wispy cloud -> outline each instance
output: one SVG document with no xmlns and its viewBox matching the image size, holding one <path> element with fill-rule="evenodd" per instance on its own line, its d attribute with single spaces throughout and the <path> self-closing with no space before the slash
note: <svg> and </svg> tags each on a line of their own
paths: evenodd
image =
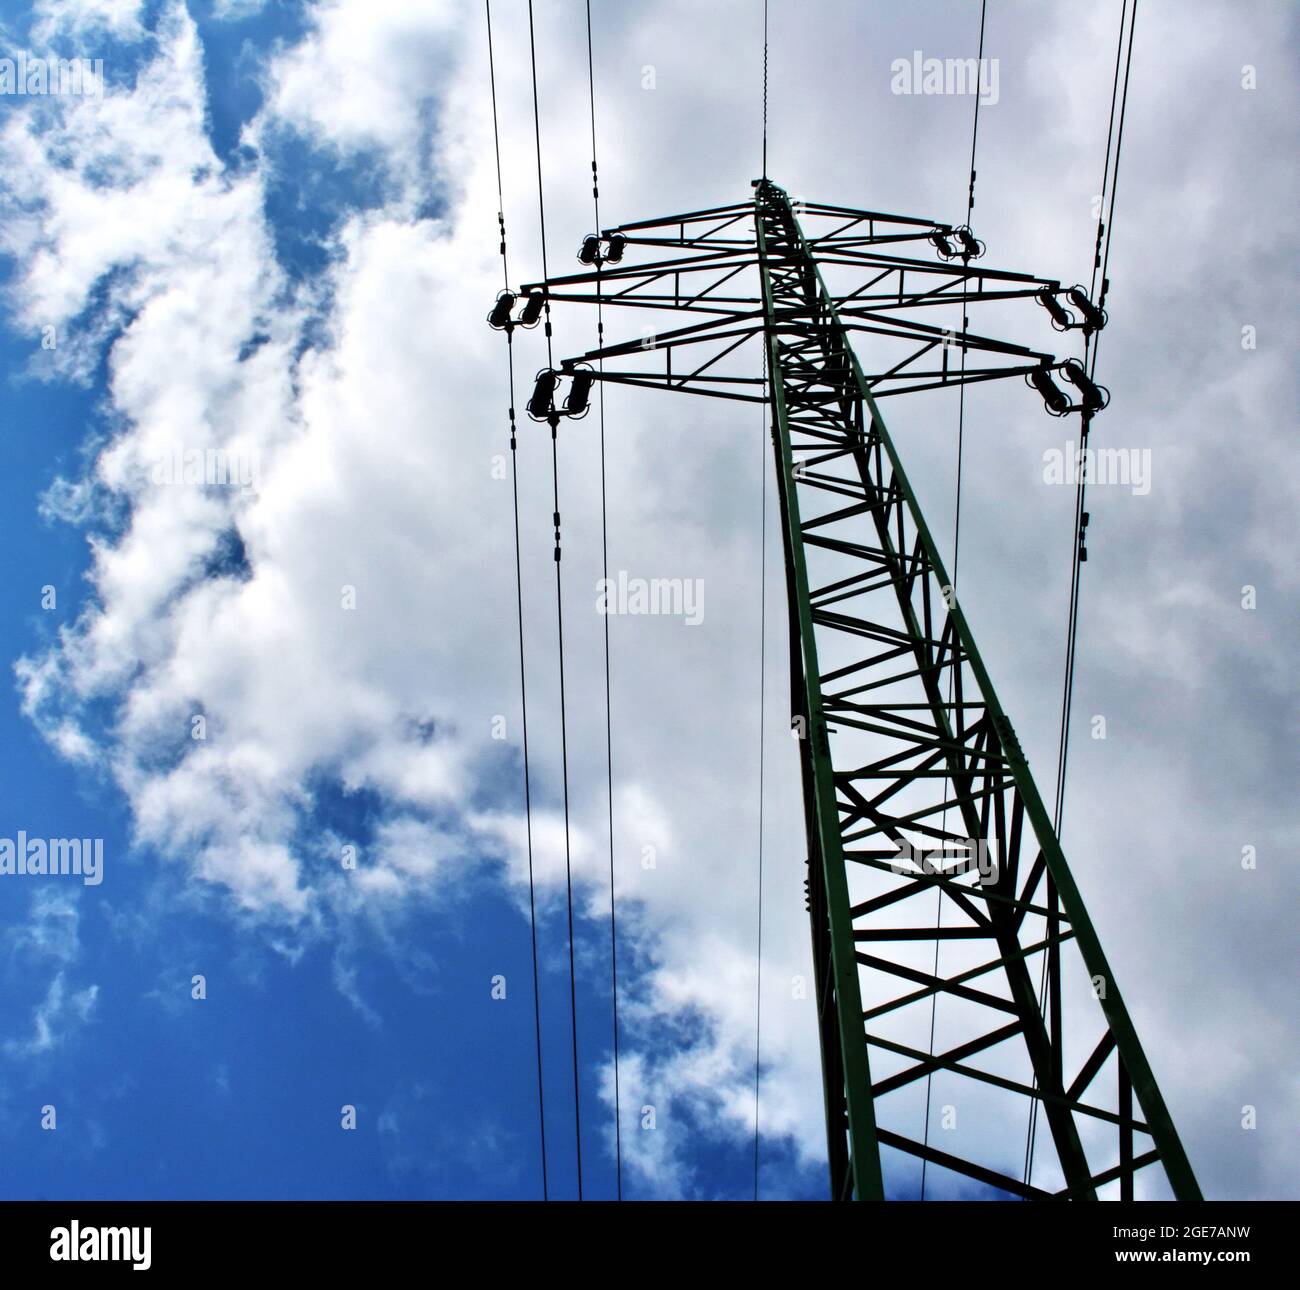
<svg viewBox="0 0 1300 1290">
<path fill-rule="evenodd" d="M 7 1056 L 18 1059 L 39 1057 L 65 1042 L 93 1016 L 99 992 L 98 984 L 74 985 L 69 978 L 81 951 L 79 897 L 60 892 L 38 889 L 32 897 L 28 922 L 16 924 L 8 930 L 4 968 L 6 996 L 11 999 L 21 998 L 26 983 L 49 981 L 43 997 L 32 1007 L 30 1035 L 5 1038 L 2 1048 Z"/>
</svg>

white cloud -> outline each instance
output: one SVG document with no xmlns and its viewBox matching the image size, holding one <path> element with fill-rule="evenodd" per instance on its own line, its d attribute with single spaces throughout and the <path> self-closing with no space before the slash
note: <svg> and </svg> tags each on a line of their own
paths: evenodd
<svg viewBox="0 0 1300 1290">
<path fill-rule="evenodd" d="M 352 0 L 326 0 L 312 11 L 313 27 L 304 39 L 275 60 L 268 73 L 269 124 L 292 127 L 319 145 L 328 145 L 344 153 L 379 147 L 401 178 L 411 182 L 434 161 L 431 116 L 454 75 L 453 56 L 464 13 L 445 0 L 413 6 L 403 0 L 377 0 L 361 5 Z M 262 130 L 255 126 L 249 133 L 255 140 Z"/>
<path fill-rule="evenodd" d="M 267 0 L 215 0 L 212 12 L 214 18 L 230 21 L 240 21 L 254 16 L 259 13 L 265 8 Z"/>
<path fill-rule="evenodd" d="M 262 917 L 304 925 L 330 911 L 344 919 L 435 892 L 467 863 L 500 856 L 520 901 L 527 872 L 517 794 L 480 805 L 485 782 L 519 774 L 488 733 L 503 714 L 519 752 L 509 487 L 491 474 L 506 441 L 502 345 L 480 322 L 499 283 L 496 184 L 480 23 L 450 9 L 339 0 L 321 8 L 313 32 L 267 68 L 268 108 L 246 137 L 265 148 L 252 170 L 224 174 L 205 136 L 201 51 L 189 16 L 172 5 L 134 91 L 63 108 L 65 168 L 49 165 L 53 143 L 14 111 L 0 141 L 11 211 L 0 235 L 22 268 L 11 303 L 23 325 L 72 328 L 60 369 L 75 376 L 109 343 L 112 438 L 93 465 L 95 488 L 132 508 L 125 533 L 95 538 L 89 608 L 50 653 L 19 665 L 29 714 L 67 755 L 85 758 L 98 746 L 131 805 L 138 837 Z M 695 1194 L 693 1123 L 740 1144 L 752 1114 L 758 472 L 763 432 L 713 408 L 618 393 L 610 397 L 611 553 L 616 564 L 707 578 L 709 615 L 698 630 L 660 621 L 614 622 L 616 854 L 625 946 L 649 966 L 623 983 L 629 1036 L 622 1076 L 628 1162 L 657 1194 Z M 719 66 L 714 52 L 752 7 L 667 4 L 605 14 L 598 62 L 604 219 L 633 218 L 747 194 L 758 151 L 750 60 Z M 963 195 L 965 103 L 889 99 L 887 39 L 875 85 L 850 40 L 827 48 L 824 24 L 783 31 L 773 84 L 773 173 L 809 195 L 949 217 Z M 969 459 L 968 601 L 1004 691 L 1030 752 L 1047 746 L 1054 713 L 1061 579 L 1042 555 L 1065 528 L 1040 490 L 1008 517 L 1005 483 L 1049 441 L 1033 406 L 995 394 L 971 406 L 982 448 Z M 1067 21 L 1048 16 L 1003 51 L 1002 102 L 989 112 L 978 229 L 1006 267 L 1086 274 L 1097 107 L 1075 94 L 1045 111 L 1073 41 Z M 822 1151 L 820 1072 L 811 1002 L 790 987 L 808 958 L 794 764 L 776 671 L 771 675 L 762 1120 L 808 1163 Z M 1198 176 L 1146 174 L 1149 193 L 1123 213 L 1131 260 L 1115 268 L 1114 318 L 1132 329 L 1105 352 L 1142 435 L 1197 426 L 1197 386 L 1145 393 L 1158 357 L 1139 342 L 1204 303 L 1180 273 L 1157 273 L 1180 209 L 1199 204 L 1187 257 L 1225 249 L 1211 177 L 1232 149 L 1220 141 Z M 599 620 L 589 611 L 599 566 L 593 419 L 562 432 L 573 863 L 584 911 L 598 918 L 607 900 Z M 263 212 L 276 132 L 286 126 L 328 150 L 381 156 L 398 182 L 386 207 L 345 221 L 321 281 L 295 289 L 278 266 Z M 556 714 L 548 442 L 529 422 L 520 429 L 537 875 L 547 902 L 562 893 L 565 857 Z M 591 223 L 584 50 L 551 21 L 539 31 L 551 266 L 565 265 Z M 539 273 L 526 30 L 507 23 L 496 33 L 512 277 Z M 1115 829 L 1139 804 L 1080 815 L 1076 845 L 1095 864 L 1087 890 L 1106 928 L 1162 897 L 1161 883 L 1131 866 Z M 1168 646 L 1164 574 L 1137 570 L 1122 602 L 1090 588 L 1092 623 L 1145 670 Z M 338 869 L 334 836 L 304 841 L 318 779 L 377 794 L 387 813 L 352 882 Z M 153 485 L 148 467 L 179 444 L 257 454 L 256 494 Z M 949 504 L 950 418 L 931 409 L 894 413 L 928 499 Z M 1186 1000 L 1185 961 L 1146 949 L 1141 926 L 1130 929 L 1131 995 Z M 1149 1044 L 1157 1069 L 1200 1124 L 1223 1112 L 1177 1065 L 1179 1027 L 1166 1021 Z M 804 93 L 796 77 L 809 69 L 878 109 L 881 131 L 843 139 L 843 101 Z M 1214 468 L 1204 457 L 1177 471 L 1155 529 L 1170 534 Z M 1162 753 L 1155 744 L 1106 773 L 1080 756 L 1079 782 L 1105 802 Z M 1276 470 L 1260 480 L 1242 560 L 1268 569 L 1269 497 L 1284 495 Z M 252 576 L 202 580 L 200 570 L 236 525 Z M 556 310 L 558 354 L 594 344 L 594 318 Z M 1195 819 L 1201 770 L 1183 769 L 1164 818 Z M 1134 108 L 1129 157 L 1162 138 L 1161 113 Z M 517 343 L 520 390 L 545 357 L 536 334 Z M 85 708 L 102 696 L 121 703 L 111 730 L 90 729 Z M 1175 578 L 1187 606 L 1212 594 L 1198 565 Z M 1127 513 L 1113 522 L 1138 550 L 1153 521 Z M 1262 453 L 1272 451 L 1245 393 L 1231 393 Z M 1032 147 L 1015 134 L 1026 113 L 1055 127 Z M 338 959 L 336 984 L 365 1013 L 355 975 Z M 631 1132 L 645 1103 L 662 1109 L 658 1134 Z M 73 482 L 49 503 L 93 514 Z M 325 341 L 299 352 L 310 319 L 323 310 Z M 445 200 L 437 220 L 414 215 L 431 190 Z M 1186 68 L 1160 94 L 1179 96 L 1199 78 Z M 1126 160 L 1125 193 L 1138 189 L 1141 160 Z M 1193 672 L 1204 652 L 1186 644 L 1178 664 Z M 108 287 L 102 313 L 83 317 L 97 287 Z M 1279 1184 L 1232 1173 L 1244 1191 Z M 190 739 L 193 716 L 207 719 L 207 739 Z M 1204 41 L 1179 58 L 1203 68 Z M 1102 56 L 1087 83 L 1108 89 Z M 72 994 L 42 1005 L 66 1015 Z"/>
<path fill-rule="evenodd" d="M 80 991 L 69 991 L 66 986 L 64 973 L 60 971 L 52 979 L 44 999 L 33 1011 L 33 1032 L 30 1038 L 22 1040 L 5 1040 L 4 1050 L 10 1057 L 29 1058 L 46 1053 L 61 1043 L 71 1029 L 87 1021 L 93 1012 L 98 993 L 98 985 L 91 985 Z"/>
<path fill-rule="evenodd" d="M 11 998 L 19 997 L 26 982 L 49 980 L 43 997 L 31 1010 L 31 1033 L 26 1037 L 8 1037 L 3 1042 L 4 1053 L 19 1060 L 41 1056 L 67 1041 L 93 1014 L 100 989 L 96 983 L 75 988 L 68 979 L 73 965 L 80 955 L 79 912 L 77 898 L 55 889 L 37 887 L 33 894 L 29 921 L 9 929 L 6 995 Z"/>
<path fill-rule="evenodd" d="M 46 42 L 55 34 L 69 34 L 80 37 L 105 33 L 121 39 L 136 39 L 143 35 L 141 20 L 144 0 L 38 0 L 33 8 L 33 35 L 38 42 Z"/>
</svg>

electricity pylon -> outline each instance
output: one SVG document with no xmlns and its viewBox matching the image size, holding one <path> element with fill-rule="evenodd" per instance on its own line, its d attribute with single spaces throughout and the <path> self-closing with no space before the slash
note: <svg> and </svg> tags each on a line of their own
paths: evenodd
<svg viewBox="0 0 1300 1290">
<path fill-rule="evenodd" d="M 879 408 L 879 401 L 907 393 L 1020 375 L 1057 416 L 1080 413 L 1082 438 L 1107 397 L 1078 363 L 970 332 L 967 309 L 989 301 L 1037 300 L 1058 330 L 1097 330 L 1106 317 L 1079 287 L 973 264 L 984 251 L 969 230 L 932 221 L 802 202 L 760 179 L 752 201 L 617 226 L 586 238 L 579 253 L 584 271 L 502 293 L 488 318 L 494 327 L 528 326 L 574 302 L 671 312 L 675 325 L 566 360 L 538 377 L 527 411 L 554 433 L 563 419 L 585 415 L 595 380 L 769 405 L 789 606 L 792 727 L 800 740 L 811 921 L 832 1195 L 843 1200 L 915 1194 L 916 1162 L 975 1181 L 981 1194 L 1097 1200 L 1099 1192 L 1129 1200 L 1139 1170 L 1159 1163 L 1174 1197 L 1197 1200 L 1201 1193 L 1009 719 L 999 701 Z M 866 372 L 849 339 L 855 333 L 894 350 Z M 760 336 L 765 346 L 766 376 L 738 365 L 744 342 Z M 961 308 L 960 329 L 920 321 L 937 307 Z M 942 1106 L 942 1148 L 928 1141 L 932 1098 Z M 1046 1128 L 1031 1151 L 1026 1127 L 1040 1115 Z M 970 1194 L 971 1182 L 948 1178 L 947 1194 Z M 826 276 L 858 281 L 830 290 Z"/>
</svg>

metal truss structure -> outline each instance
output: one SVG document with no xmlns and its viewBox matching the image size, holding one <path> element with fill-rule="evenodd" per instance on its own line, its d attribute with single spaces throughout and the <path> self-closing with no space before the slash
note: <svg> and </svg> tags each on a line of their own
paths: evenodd
<svg viewBox="0 0 1300 1290">
<path fill-rule="evenodd" d="M 542 371 L 527 409 L 549 425 L 586 413 L 594 380 L 769 404 L 788 589 L 793 728 L 800 738 L 811 918 L 832 1195 L 843 1200 L 914 1196 L 922 1160 L 942 1194 L 1074 1199 L 1133 1198 L 1137 1173 L 1158 1164 L 1175 1198 L 1199 1199 L 1196 1181 L 1014 731 L 1002 708 L 878 406 L 888 396 L 1018 376 L 1038 390 L 1052 415 L 1081 414 L 1082 434 L 1107 397 L 1076 363 L 969 331 L 967 310 L 985 302 L 1025 299 L 1045 307 L 1056 329 L 1099 329 L 1106 318 L 1078 287 L 974 264 L 984 250 L 968 229 L 868 211 L 797 202 L 764 178 L 749 202 L 626 224 L 586 238 L 579 255 L 584 271 L 502 293 L 488 320 L 499 329 L 536 324 L 554 305 L 588 303 L 658 312 L 670 323 Z M 739 365 L 741 347 L 761 336 L 767 374 Z M 851 342 L 858 335 L 886 355 L 865 371 Z M 929 1139 L 931 1084 L 942 1111 L 942 1149 Z M 961 309 L 959 329 L 930 323 L 940 305 Z M 1032 1152 L 1024 1144 L 1031 1113 L 1042 1125 Z"/>
</svg>

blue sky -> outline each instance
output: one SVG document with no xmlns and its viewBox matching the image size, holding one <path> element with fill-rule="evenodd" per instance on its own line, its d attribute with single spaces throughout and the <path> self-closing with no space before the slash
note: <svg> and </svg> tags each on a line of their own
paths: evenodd
<svg viewBox="0 0 1300 1290">
<path fill-rule="evenodd" d="M 103 886 L 83 890 L 67 879 L 6 885 L 1 1033 L 9 1038 L 0 1085 L 0 1128 L 7 1141 L 6 1197 L 535 1197 L 541 1194 L 529 930 L 517 899 L 503 891 L 494 857 L 477 856 L 437 898 L 372 920 L 362 914 L 319 935 L 271 927 L 185 880 L 184 869 L 135 841 L 126 804 L 102 769 L 70 765 L 50 748 L 10 687 L 3 700 L 6 799 L 29 836 L 102 836 L 108 860 Z M 4 329 L 6 650 L 10 658 L 47 648 L 87 608 L 89 559 L 84 533 L 41 512 L 41 499 L 56 479 L 80 474 L 86 441 L 102 444 L 112 399 L 105 359 L 130 316 L 110 325 L 97 360 L 80 381 L 47 379 L 38 342 L 10 316 Z M 206 129 L 215 158 L 231 172 L 264 169 L 264 212 L 286 293 L 314 280 L 338 254 L 340 224 L 393 197 L 381 151 L 341 156 L 293 130 L 271 128 L 255 157 L 240 135 L 264 104 L 261 76 L 271 50 L 300 39 L 309 24 L 300 6 L 274 3 L 233 22 L 200 3 L 190 8 L 206 68 Z M 580 916 L 577 944 L 586 1195 L 614 1195 L 611 1119 L 599 1089 L 611 1036 L 606 927 Z M 555 1196 L 576 1195 L 565 922 L 562 907 L 550 899 L 539 923 L 550 1185 Z M 321 774 L 299 830 L 331 829 L 366 850 L 385 808 L 379 795 Z M 692 1126 L 694 1165 L 708 1193 L 744 1195 L 751 1184 L 752 1144 Z M 158 48 L 149 35 L 165 6 L 143 5 L 140 30 L 85 29 L 108 66 L 110 90 L 127 91 Z M 482 767 L 474 795 L 480 807 L 517 809 L 522 767 L 516 750 Z M 778 1141 L 767 1152 L 778 1186 L 817 1196 L 816 1169 L 795 1167 L 790 1147 Z M 112 698 L 85 711 L 90 728 L 112 727 Z M 89 325 L 106 300 L 103 285 L 70 325 Z M 435 213 L 440 200 L 431 190 L 417 200 L 416 220 Z M 88 987 L 94 996 L 75 1020 L 68 996 Z M 339 1129 L 343 1104 L 357 1107 L 357 1132 Z M 121 512 L 96 516 L 106 532 L 121 532 Z M 700 1024 L 683 1015 L 671 1023 L 674 1039 Z M 56 1107 L 58 1130 L 40 1128 L 45 1104 Z M 41 587 L 56 588 L 56 608 L 39 609 Z M 206 976 L 206 999 L 191 998 L 193 974 Z M 12 35 L 42 15 L 9 16 Z M 629 945 L 622 970 L 635 975 L 640 955 Z M 490 997 L 496 975 L 507 978 L 507 998 Z M 5 262 L 11 286 L 23 272 L 12 255 Z"/>
<path fill-rule="evenodd" d="M 541 1193 L 528 926 L 486 881 L 457 892 L 452 909 L 413 916 L 402 933 L 408 946 L 455 937 L 458 953 L 435 965 L 398 965 L 361 929 L 348 967 L 389 1020 L 379 1026 L 345 1003 L 335 983 L 328 946 L 312 946 L 291 962 L 224 920 L 210 902 L 185 901 L 174 880 L 132 849 L 123 803 L 107 786 L 67 766 L 45 746 L 9 688 L 3 706 L 6 795 L 30 836 L 102 836 L 109 859 L 103 886 L 88 892 L 54 885 L 6 890 L 5 915 L 12 931 L 48 897 L 69 903 L 79 926 L 75 973 L 97 984 L 96 1009 L 73 1044 L 5 1062 L 6 1197 L 527 1197 Z M 7 326 L 4 337 L 6 459 L 5 610 L 11 653 L 30 648 L 77 618 L 85 599 L 86 545 L 74 528 L 42 520 L 36 501 L 59 473 L 69 471 L 105 397 L 102 371 L 88 387 L 23 379 L 33 359 L 32 337 Z M 254 52 L 303 31 L 294 6 L 275 6 L 240 23 L 203 20 L 208 6 L 194 7 L 209 68 L 212 148 L 228 164 L 238 164 L 238 131 L 259 108 Z M 338 211 L 365 201 L 365 173 L 348 173 L 290 141 L 286 174 L 267 196 L 282 262 L 295 273 L 312 273 Z M 554 1140 L 567 1146 L 550 1163 L 559 1195 L 573 1189 L 572 1114 L 559 951 L 562 925 L 553 919 L 542 930 L 552 969 L 546 979 Z M 3 1034 L 31 1032 L 33 1005 L 61 965 L 11 939 L 5 956 Z M 115 83 L 130 84 L 145 49 L 111 42 L 103 47 Z M 365 806 L 336 793 L 319 804 L 364 833 Z M 583 992 L 584 1014 L 599 1024 L 609 1005 L 599 990 Z M 59 1131 L 43 1132 L 35 1109 L 48 1102 L 57 1107 Z M 360 1130 L 347 1135 L 338 1128 L 343 1103 L 357 1106 Z M 609 1171 L 598 1150 L 590 1186 L 610 1191 Z M 57 610 L 39 610 L 39 586 L 57 588 Z M 207 975 L 207 999 L 191 1000 L 192 974 Z M 507 1000 L 490 999 L 491 977 L 506 974 Z M 587 1042 L 604 1040 L 589 1024 Z"/>
<path fill-rule="evenodd" d="M 0 100 L 3 649 L 13 684 L 0 686 L 1 835 L 103 837 L 105 881 L 0 879 L 0 1193 L 6 1197 L 538 1197 L 540 1188 L 509 495 L 493 464 L 506 447 L 504 356 L 481 319 L 500 282 L 482 8 L 382 0 L 41 0 L 5 9 L 0 45 L 104 58 L 109 89 L 102 104 Z M 1294 183 L 1265 163 L 1294 143 L 1294 15 L 1264 6 L 1253 28 L 1209 0 L 1195 31 L 1157 0 L 1144 4 L 1105 359 L 1110 434 L 1153 449 L 1151 498 L 1097 493 L 1077 695 L 1080 713 L 1112 715 L 1107 745 L 1076 739 L 1066 846 L 1209 1195 L 1293 1194 L 1281 1137 L 1241 1136 L 1243 1104 L 1275 1126 L 1294 1122 L 1295 1093 L 1278 1071 L 1295 1019 L 1287 981 L 1293 879 L 1275 862 L 1242 880 L 1240 846 L 1287 855 L 1292 655 L 1284 625 L 1296 575 L 1279 554 L 1277 519 L 1293 506 L 1295 474 L 1276 409 L 1294 405 L 1283 232 L 1253 214 L 1293 207 Z M 769 616 L 768 730 L 757 731 L 761 427 L 622 394 L 610 403 L 612 567 L 705 580 L 706 621 L 614 621 L 614 811 L 622 941 L 624 1193 L 633 1198 L 751 1194 L 758 737 L 767 747 L 763 1195 L 821 1197 L 823 1133 L 814 1017 L 797 984 L 808 960 L 796 768 L 781 709 L 783 625 Z M 970 99 L 891 96 L 892 58 L 973 53 L 972 6 L 938 2 L 877 12 L 831 0 L 825 23 L 799 23 L 774 2 L 772 174 L 794 194 L 954 220 L 964 208 Z M 745 198 L 758 163 L 755 5 L 595 5 L 603 219 L 611 222 Z M 1010 5 L 988 37 L 1001 62 L 1000 99 L 982 118 L 978 230 L 996 265 L 1087 281 L 1117 7 Z M 970 398 L 963 600 L 1043 786 L 1054 746 L 1070 495 L 1039 486 L 1041 451 L 1064 438 L 1020 392 L 984 388 Z M 588 1196 L 613 1195 L 607 837 L 599 617 L 599 475 L 593 441 L 577 431 L 561 443 L 584 1175 Z M 547 442 L 524 430 L 520 455 L 547 1126 L 552 1195 L 575 1195 Z M 556 1 L 538 27 L 551 258 L 564 266 L 591 222 L 582 6 Z M 540 275 L 524 8 L 500 0 L 497 67 L 512 278 Z M 935 402 L 894 426 L 937 530 L 950 530 L 952 406 Z M 143 484 L 160 453 L 216 441 L 260 467 L 253 494 Z M 594 319 L 556 312 L 557 352 L 594 345 Z M 545 359 L 536 334 L 519 341 L 521 384 Z M 769 608 L 783 595 L 774 545 L 767 560 Z M 1241 618 L 1241 584 L 1261 587 L 1260 613 Z M 1192 274 L 1167 265 L 1171 228 Z M 1258 325 L 1260 350 L 1242 355 L 1242 324 Z M 1246 62 L 1262 70 L 1254 97 L 1239 86 Z M 1170 149 L 1168 120 L 1198 151 Z M 843 131 L 845 103 L 871 128 Z M 1156 907 L 1176 933 L 1150 934 Z"/>
</svg>

